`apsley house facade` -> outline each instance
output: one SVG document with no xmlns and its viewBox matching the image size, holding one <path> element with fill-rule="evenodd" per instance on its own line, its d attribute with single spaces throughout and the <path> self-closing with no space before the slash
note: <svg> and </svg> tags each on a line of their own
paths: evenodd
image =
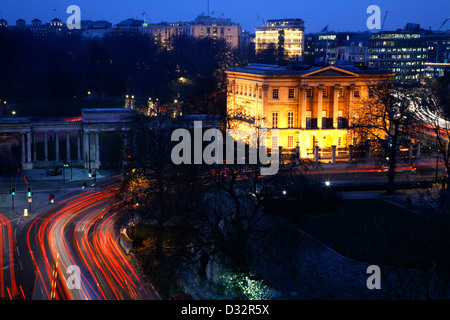
<svg viewBox="0 0 450 320">
<path fill-rule="evenodd" d="M 350 129 L 352 120 L 356 115 L 357 107 L 372 97 L 370 86 L 375 82 L 389 80 L 394 75 L 377 69 L 359 68 L 352 65 L 330 66 L 297 66 L 293 65 L 285 66 L 253 64 L 245 67 L 232 67 L 227 70 L 228 88 L 227 109 L 235 124 L 239 129 L 254 128 L 267 129 L 268 135 L 267 146 L 296 150 L 302 158 L 313 157 L 317 146 L 322 150 L 330 149 L 347 150 L 349 146 L 358 143 L 357 138 Z"/>
</svg>

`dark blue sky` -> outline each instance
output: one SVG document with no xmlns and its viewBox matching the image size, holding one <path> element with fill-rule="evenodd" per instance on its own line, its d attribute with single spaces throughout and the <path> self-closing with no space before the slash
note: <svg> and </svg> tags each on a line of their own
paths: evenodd
<svg viewBox="0 0 450 320">
<path fill-rule="evenodd" d="M 329 31 L 367 31 L 366 21 L 369 16 L 366 12 L 367 7 L 374 4 L 380 6 L 383 20 L 385 12 L 389 11 L 384 30 L 393 30 L 404 27 L 407 22 L 419 23 L 424 28 L 430 28 L 437 29 L 446 17 L 450 16 L 450 0 L 444 0 L 337 0 L 308 0 L 210 0 L 210 11 L 214 12 L 213 16 L 220 17 L 223 13 L 225 17 L 230 18 L 235 22 L 240 23 L 244 30 L 254 32 L 255 27 L 262 25 L 264 20 L 279 18 L 302 18 L 305 22 L 306 32 L 318 32 L 329 24 Z M 14 25 L 17 19 L 22 18 L 29 22 L 36 17 L 47 22 L 56 16 L 65 22 L 69 16 L 66 12 L 67 7 L 72 4 L 80 6 L 82 13 L 82 19 L 98 20 L 103 19 L 116 23 L 129 18 L 145 18 L 142 14 L 145 10 L 147 22 L 176 21 L 190 21 L 207 10 L 207 0 L 56 0 L 0 0 L 0 17 L 6 19 L 10 25 Z M 450 22 L 442 29 L 450 29 Z"/>
</svg>

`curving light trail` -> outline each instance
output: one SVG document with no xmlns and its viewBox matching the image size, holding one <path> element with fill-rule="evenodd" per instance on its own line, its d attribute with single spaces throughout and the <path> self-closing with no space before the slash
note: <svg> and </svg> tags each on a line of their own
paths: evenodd
<svg viewBox="0 0 450 320">
<path fill-rule="evenodd" d="M 36 280 L 33 298 L 40 299 L 110 300 L 139 300 L 150 299 L 155 296 L 150 294 L 146 289 L 125 256 L 117 242 L 118 234 L 115 229 L 115 222 L 121 211 L 108 211 L 112 204 L 123 209 L 124 205 L 114 200 L 112 192 L 105 190 L 91 191 L 64 200 L 30 224 L 27 231 L 27 243 L 36 272 Z M 69 266 L 77 266 L 80 271 L 78 283 L 67 271 Z M 33 244 L 37 244 L 33 252 Z"/>
<path fill-rule="evenodd" d="M 16 251 L 16 247 L 12 228 L 11 224 L 8 218 L 0 214 L 0 299 L 11 299 L 16 296 L 20 294 L 19 289 L 16 282 L 16 276 L 14 260 L 14 256 Z"/>
</svg>

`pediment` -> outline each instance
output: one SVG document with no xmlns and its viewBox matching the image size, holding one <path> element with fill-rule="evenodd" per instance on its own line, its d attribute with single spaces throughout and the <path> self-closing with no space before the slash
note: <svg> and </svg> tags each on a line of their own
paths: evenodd
<svg viewBox="0 0 450 320">
<path fill-rule="evenodd" d="M 354 77 L 359 75 L 350 71 L 338 68 L 339 67 L 328 66 L 311 72 L 304 75 L 302 76 L 309 77 Z"/>
</svg>

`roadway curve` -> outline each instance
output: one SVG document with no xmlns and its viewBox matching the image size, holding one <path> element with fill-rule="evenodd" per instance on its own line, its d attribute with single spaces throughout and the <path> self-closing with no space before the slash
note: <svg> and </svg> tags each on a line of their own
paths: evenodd
<svg viewBox="0 0 450 320">
<path fill-rule="evenodd" d="M 33 220 L 27 228 L 26 241 L 35 272 L 35 282 L 32 295 L 33 299 L 115 300 L 145 300 L 157 298 L 157 294 L 144 286 L 140 278 L 136 273 L 118 244 L 118 234 L 115 229 L 115 220 L 121 211 L 108 211 L 112 204 L 120 208 L 120 204 L 114 202 L 113 195 L 109 190 L 97 189 L 73 196 L 57 204 L 46 212 Z M 68 272 L 68 266 L 77 266 L 79 270 L 79 281 Z"/>
<path fill-rule="evenodd" d="M 0 299 L 8 299 L 12 300 L 12 298 L 20 295 L 21 289 L 17 286 L 16 279 L 16 274 L 14 258 L 16 251 L 16 247 L 14 238 L 13 229 L 10 222 L 8 218 L 0 214 Z"/>
</svg>

